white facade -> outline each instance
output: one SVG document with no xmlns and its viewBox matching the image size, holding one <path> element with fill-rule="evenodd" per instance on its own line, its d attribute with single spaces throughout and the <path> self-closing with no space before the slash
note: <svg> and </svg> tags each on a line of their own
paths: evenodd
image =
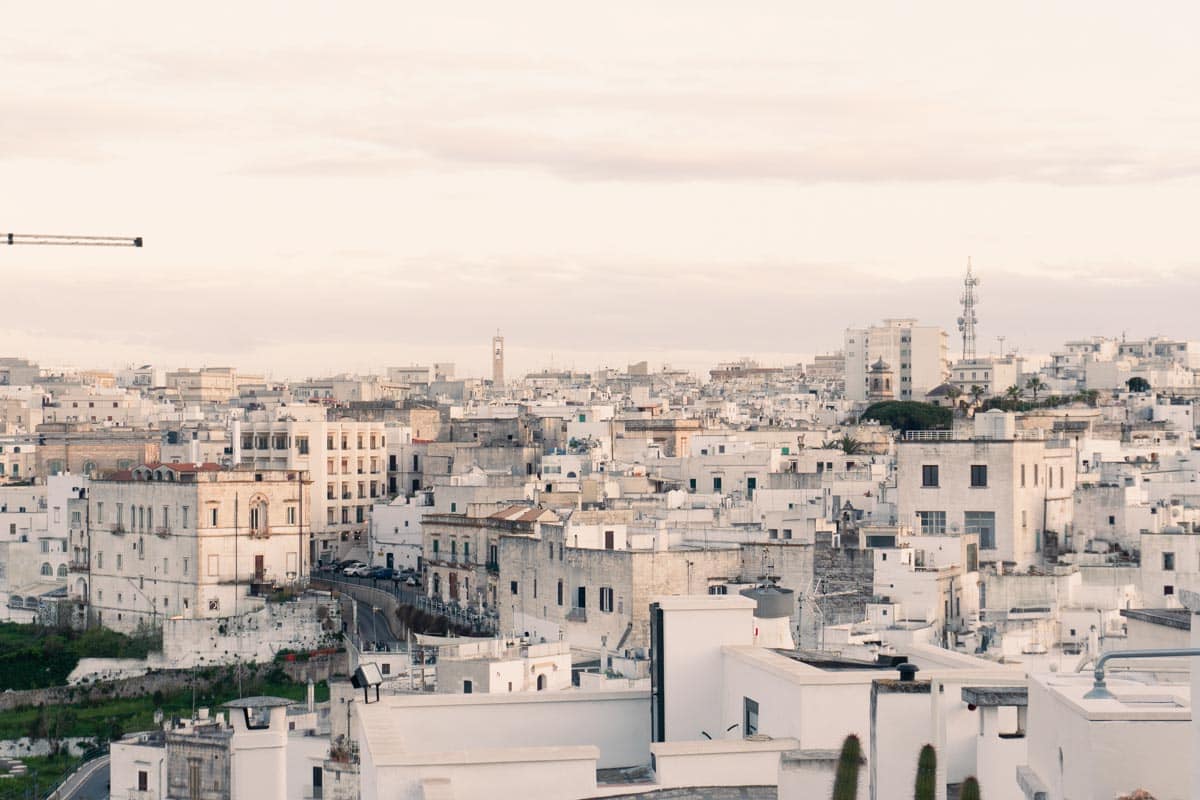
<svg viewBox="0 0 1200 800">
<path fill-rule="evenodd" d="M 1045 531 L 1054 531 L 1062 540 L 1072 519 L 1076 461 L 1069 441 L 1003 437 L 990 435 L 962 439 L 934 432 L 930 437 L 913 436 L 900 441 L 897 447 L 897 508 L 900 522 L 922 533 L 979 533 L 981 562 L 1011 562 L 1023 567 L 1040 561 Z M 989 420 L 977 419 L 981 434 Z M 990 412 L 980 417 L 1004 416 L 998 412 Z"/>
<path fill-rule="evenodd" d="M 234 454 L 233 462 L 257 469 L 304 470 L 312 482 L 306 500 L 306 521 L 311 521 L 314 550 L 312 560 L 333 560 L 353 548 L 366 546 L 369 514 L 372 503 L 387 496 L 387 436 L 382 422 L 327 421 L 324 407 L 309 405 L 281 406 L 271 412 L 251 412 L 245 421 L 234 421 L 231 435 Z"/>
<path fill-rule="evenodd" d="M 896 382 L 896 400 L 923 399 L 926 393 L 945 381 L 947 373 L 947 334 L 937 326 L 922 326 L 912 319 L 885 319 L 882 325 L 865 328 L 847 328 L 844 337 L 845 369 L 845 396 L 852 401 L 866 401 L 868 392 L 868 378 L 871 365 L 881 358 L 893 368 Z"/>
</svg>

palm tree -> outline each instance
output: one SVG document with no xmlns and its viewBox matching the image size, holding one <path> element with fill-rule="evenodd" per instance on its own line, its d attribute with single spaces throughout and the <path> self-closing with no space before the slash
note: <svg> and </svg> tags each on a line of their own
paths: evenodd
<svg viewBox="0 0 1200 800">
<path fill-rule="evenodd" d="M 982 386 L 976 384 L 971 386 L 970 392 L 972 399 L 974 405 L 978 406 L 987 392 Z"/>
<path fill-rule="evenodd" d="M 824 441 L 821 446 L 826 449 L 839 449 L 848 455 L 855 455 L 863 452 L 863 446 L 862 442 L 847 434 L 836 440 Z"/>
<path fill-rule="evenodd" d="M 1039 377 L 1035 375 L 1030 377 L 1025 386 L 1033 395 L 1033 401 L 1036 405 L 1038 397 L 1038 392 L 1049 387 Z"/>
<path fill-rule="evenodd" d="M 1021 400 L 1022 390 L 1018 385 L 1010 385 L 1005 391 L 1005 398 L 1015 407 L 1018 402 Z"/>
<path fill-rule="evenodd" d="M 962 394 L 962 389 L 954 385 L 949 385 L 946 390 L 946 395 L 950 403 L 950 407 L 954 410 L 958 405 L 958 400 Z"/>
</svg>

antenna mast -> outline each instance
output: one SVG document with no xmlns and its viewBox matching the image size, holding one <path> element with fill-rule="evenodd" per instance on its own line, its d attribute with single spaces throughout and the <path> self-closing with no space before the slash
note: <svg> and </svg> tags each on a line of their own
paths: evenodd
<svg viewBox="0 0 1200 800">
<path fill-rule="evenodd" d="M 961 298 L 962 314 L 957 321 L 963 344 L 962 353 L 963 360 L 972 360 L 976 358 L 976 329 L 977 317 L 975 311 L 976 302 L 975 287 L 979 284 L 979 280 L 973 275 L 970 257 L 968 257 L 968 269 L 964 281 L 964 290 Z"/>
</svg>

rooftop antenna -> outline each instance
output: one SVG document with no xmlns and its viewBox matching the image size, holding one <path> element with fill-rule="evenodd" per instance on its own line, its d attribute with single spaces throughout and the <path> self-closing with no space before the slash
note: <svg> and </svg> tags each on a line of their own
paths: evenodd
<svg viewBox="0 0 1200 800">
<path fill-rule="evenodd" d="M 957 321 L 959 330 L 962 334 L 962 340 L 963 344 L 962 355 L 963 360 L 973 360 L 976 356 L 976 336 L 975 329 L 977 321 L 975 310 L 976 301 L 975 288 L 980 282 L 973 274 L 970 256 L 968 258 L 968 268 L 964 281 L 964 290 L 961 298 L 962 314 Z"/>
</svg>

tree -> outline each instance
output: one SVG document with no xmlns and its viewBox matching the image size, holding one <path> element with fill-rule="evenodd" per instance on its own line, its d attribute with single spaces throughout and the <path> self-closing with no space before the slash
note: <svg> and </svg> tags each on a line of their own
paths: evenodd
<svg viewBox="0 0 1200 800">
<path fill-rule="evenodd" d="M 1022 395 L 1022 389 L 1016 385 L 1011 385 L 1005 389 L 1005 398 L 1015 407 L 1020 400 Z"/>
<path fill-rule="evenodd" d="M 1145 378 L 1139 376 L 1135 376 L 1126 381 L 1127 388 L 1130 392 L 1139 393 L 1144 393 L 1150 391 L 1151 386 Z"/>
<path fill-rule="evenodd" d="M 859 771 L 863 760 L 860 739 L 851 733 L 844 741 L 837 766 L 833 791 L 833 800 L 853 800 L 857 797 L 858 779 Z"/>
<path fill-rule="evenodd" d="M 975 777 L 971 776 L 966 778 L 961 787 L 960 794 L 960 800 L 981 800 L 979 783 Z"/>
<path fill-rule="evenodd" d="M 1040 391 L 1049 387 L 1041 380 L 1039 376 L 1034 375 L 1028 379 L 1024 387 L 1031 392 L 1033 397 L 1033 402 L 1037 403 L 1039 390 Z"/>
<path fill-rule="evenodd" d="M 1099 399 L 1100 392 L 1095 389 L 1089 389 L 1080 393 L 1079 398 L 1090 406 L 1092 407 L 1096 407 Z"/>
<path fill-rule="evenodd" d="M 828 449 L 839 449 L 848 455 L 855 455 L 863 452 L 863 443 L 850 435 L 844 435 L 840 439 L 822 442 L 822 447 Z"/>
<path fill-rule="evenodd" d="M 936 429 L 949 429 L 952 422 L 952 411 L 932 404 L 914 401 L 886 401 L 871 405 L 861 415 L 860 420 L 875 420 L 902 432 L 913 430 Z"/>
<path fill-rule="evenodd" d="M 986 395 L 986 391 L 981 385 L 972 385 L 970 391 L 971 396 L 974 405 L 979 405 L 982 399 Z"/>
<path fill-rule="evenodd" d="M 926 744 L 921 749 L 919 756 L 915 785 L 914 800 L 933 800 L 936 796 L 937 772 L 936 753 L 932 745 Z"/>
</svg>

